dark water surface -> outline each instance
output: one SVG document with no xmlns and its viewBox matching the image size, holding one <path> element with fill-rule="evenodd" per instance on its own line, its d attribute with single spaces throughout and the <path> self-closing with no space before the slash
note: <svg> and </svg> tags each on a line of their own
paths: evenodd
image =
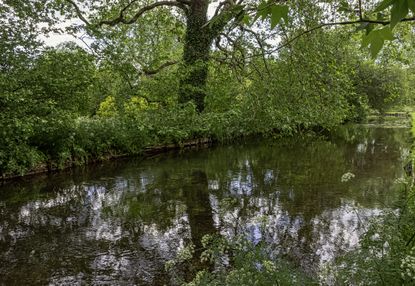
<svg viewBox="0 0 415 286">
<path fill-rule="evenodd" d="M 394 205 L 399 195 L 396 179 L 404 176 L 402 167 L 409 153 L 409 141 L 408 128 L 343 127 L 333 138 L 324 140 L 316 138 L 300 139 L 253 140 L 232 145 L 159 156 L 144 160 L 134 159 L 111 162 L 78 170 L 10 182 L 0 187 L 0 285 L 43 285 L 47 284 L 86 285 L 158 285 L 169 284 L 169 277 L 164 270 L 164 263 L 175 256 L 176 252 L 193 241 L 197 246 L 204 233 L 219 233 L 231 239 L 237 234 L 243 234 L 253 242 L 264 241 L 273 245 L 283 254 L 308 270 L 314 270 L 340 253 L 356 247 L 367 219 Z M 353 174 L 346 182 L 348 172 Z"/>
</svg>

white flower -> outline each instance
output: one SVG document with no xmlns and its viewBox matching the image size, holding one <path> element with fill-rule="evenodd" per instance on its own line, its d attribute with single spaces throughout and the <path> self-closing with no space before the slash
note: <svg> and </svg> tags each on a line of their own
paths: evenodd
<svg viewBox="0 0 415 286">
<path fill-rule="evenodd" d="M 350 172 L 346 172 L 346 173 L 342 175 L 341 180 L 341 182 L 346 182 L 350 180 L 356 176 L 354 174 Z"/>
</svg>

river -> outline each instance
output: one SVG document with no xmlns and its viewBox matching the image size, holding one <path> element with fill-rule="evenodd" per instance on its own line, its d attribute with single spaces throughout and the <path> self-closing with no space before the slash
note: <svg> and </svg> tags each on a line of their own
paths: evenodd
<svg viewBox="0 0 415 286">
<path fill-rule="evenodd" d="M 329 138 L 314 137 L 242 140 L 234 144 L 165 154 L 144 159 L 136 158 L 119 160 L 52 174 L 19 179 L 0 185 L 0 285 L 43 285 L 47 284 L 88 285 L 161 285 L 171 283 L 163 265 L 174 258 L 178 250 L 192 242 L 198 246 L 204 234 L 217 233 L 229 239 L 241 234 L 255 243 L 262 241 L 274 246 L 274 250 L 310 273 L 318 273 L 320 267 L 338 255 L 356 247 L 369 219 L 387 209 L 393 209 L 400 192 L 396 181 L 404 176 L 403 166 L 409 155 L 409 130 L 405 128 L 385 128 L 373 126 L 349 125 L 341 128 Z"/>
</svg>

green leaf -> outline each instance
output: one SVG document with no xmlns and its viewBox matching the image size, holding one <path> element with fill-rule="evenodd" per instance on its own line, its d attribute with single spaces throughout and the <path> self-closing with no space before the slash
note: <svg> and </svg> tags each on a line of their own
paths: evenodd
<svg viewBox="0 0 415 286">
<path fill-rule="evenodd" d="M 394 2 L 391 11 L 391 22 L 390 24 L 391 28 L 394 28 L 398 22 L 400 22 L 402 18 L 404 18 L 408 13 L 408 0 L 398 0 Z M 410 0 L 412 1 L 414 0 Z"/>
<path fill-rule="evenodd" d="M 289 9 L 287 5 L 283 5 L 281 8 L 282 12 L 282 17 L 285 21 L 287 24 L 289 20 L 288 17 Z"/>
<path fill-rule="evenodd" d="M 384 40 L 380 37 L 374 37 L 371 42 L 370 47 L 370 51 L 372 58 L 376 58 L 377 55 L 383 46 L 384 42 Z"/>
<path fill-rule="evenodd" d="M 235 16 L 235 21 L 238 22 L 242 23 L 243 20 L 246 14 L 246 13 L 242 8 L 241 10 L 237 10 L 232 14 L 237 16 Z"/>
<path fill-rule="evenodd" d="M 281 12 L 278 5 L 273 5 L 271 8 L 271 20 L 270 18 L 271 24 L 271 29 L 274 29 L 275 27 L 280 21 L 282 17 Z"/>
<path fill-rule="evenodd" d="M 243 5 L 237 4 L 239 5 L 235 5 L 229 10 L 232 11 L 233 14 L 239 13 L 244 11 L 245 6 Z"/>
<path fill-rule="evenodd" d="M 247 14 L 245 14 L 242 19 L 241 22 L 246 25 L 249 25 L 251 21 L 251 17 Z"/>
<path fill-rule="evenodd" d="M 287 23 L 288 19 L 288 6 L 282 5 L 272 5 L 271 8 L 271 29 L 274 29 L 276 25 L 278 25 L 280 21 L 283 18 Z"/>
<path fill-rule="evenodd" d="M 338 9 L 339 12 L 351 12 L 352 10 L 349 4 L 347 4 L 349 3 L 345 1 L 341 1 Z"/>
<path fill-rule="evenodd" d="M 373 37 L 376 35 L 372 32 L 371 32 L 367 34 L 362 37 L 362 47 L 364 47 L 364 48 L 370 45 L 373 39 Z"/>
<path fill-rule="evenodd" d="M 388 40 L 390 41 L 394 40 L 394 37 L 392 31 L 390 27 L 385 27 L 385 28 L 378 30 L 378 33 L 380 37 L 384 40 Z"/>
<path fill-rule="evenodd" d="M 270 13 L 270 5 L 265 2 L 263 2 L 258 5 L 256 16 L 254 17 L 254 21 L 261 17 L 262 20 L 265 20 L 268 16 Z"/>
<path fill-rule="evenodd" d="M 383 1 L 376 7 L 375 12 L 378 12 L 384 10 L 393 4 L 396 0 L 385 0 Z"/>
<path fill-rule="evenodd" d="M 408 0 L 408 7 L 415 15 L 415 0 Z"/>
<path fill-rule="evenodd" d="M 211 18 L 204 26 L 211 26 L 223 20 L 227 21 L 233 18 L 238 22 L 241 21 L 245 12 L 244 9 L 244 5 L 235 5 L 229 10 L 225 12 Z"/>
<path fill-rule="evenodd" d="M 375 58 L 383 46 L 385 41 L 388 40 L 390 41 L 394 39 L 394 37 L 392 31 L 390 27 L 385 27 L 385 28 L 378 30 L 374 30 L 372 31 L 368 34 L 363 36 L 362 41 L 362 47 L 366 48 L 367 47 L 369 46 L 369 48 L 372 58 Z"/>
<path fill-rule="evenodd" d="M 370 32 L 374 30 L 375 26 L 373 23 L 369 23 L 366 27 L 365 30 L 366 28 L 366 35 L 370 33 Z"/>
</svg>

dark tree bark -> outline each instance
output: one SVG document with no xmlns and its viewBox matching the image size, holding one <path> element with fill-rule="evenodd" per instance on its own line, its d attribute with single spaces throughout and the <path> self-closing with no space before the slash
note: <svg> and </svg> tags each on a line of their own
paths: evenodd
<svg viewBox="0 0 415 286">
<path fill-rule="evenodd" d="M 187 27 L 186 31 L 183 55 L 183 61 L 182 78 L 180 82 L 180 86 L 179 103 L 185 103 L 193 100 L 199 112 L 204 111 L 204 101 L 206 94 L 206 90 L 205 90 L 208 73 L 208 64 L 211 45 L 213 40 L 213 36 L 211 31 L 207 24 L 207 13 L 209 4 L 209 0 L 192 0 L 190 6 L 190 10 L 187 16 Z"/>
</svg>

